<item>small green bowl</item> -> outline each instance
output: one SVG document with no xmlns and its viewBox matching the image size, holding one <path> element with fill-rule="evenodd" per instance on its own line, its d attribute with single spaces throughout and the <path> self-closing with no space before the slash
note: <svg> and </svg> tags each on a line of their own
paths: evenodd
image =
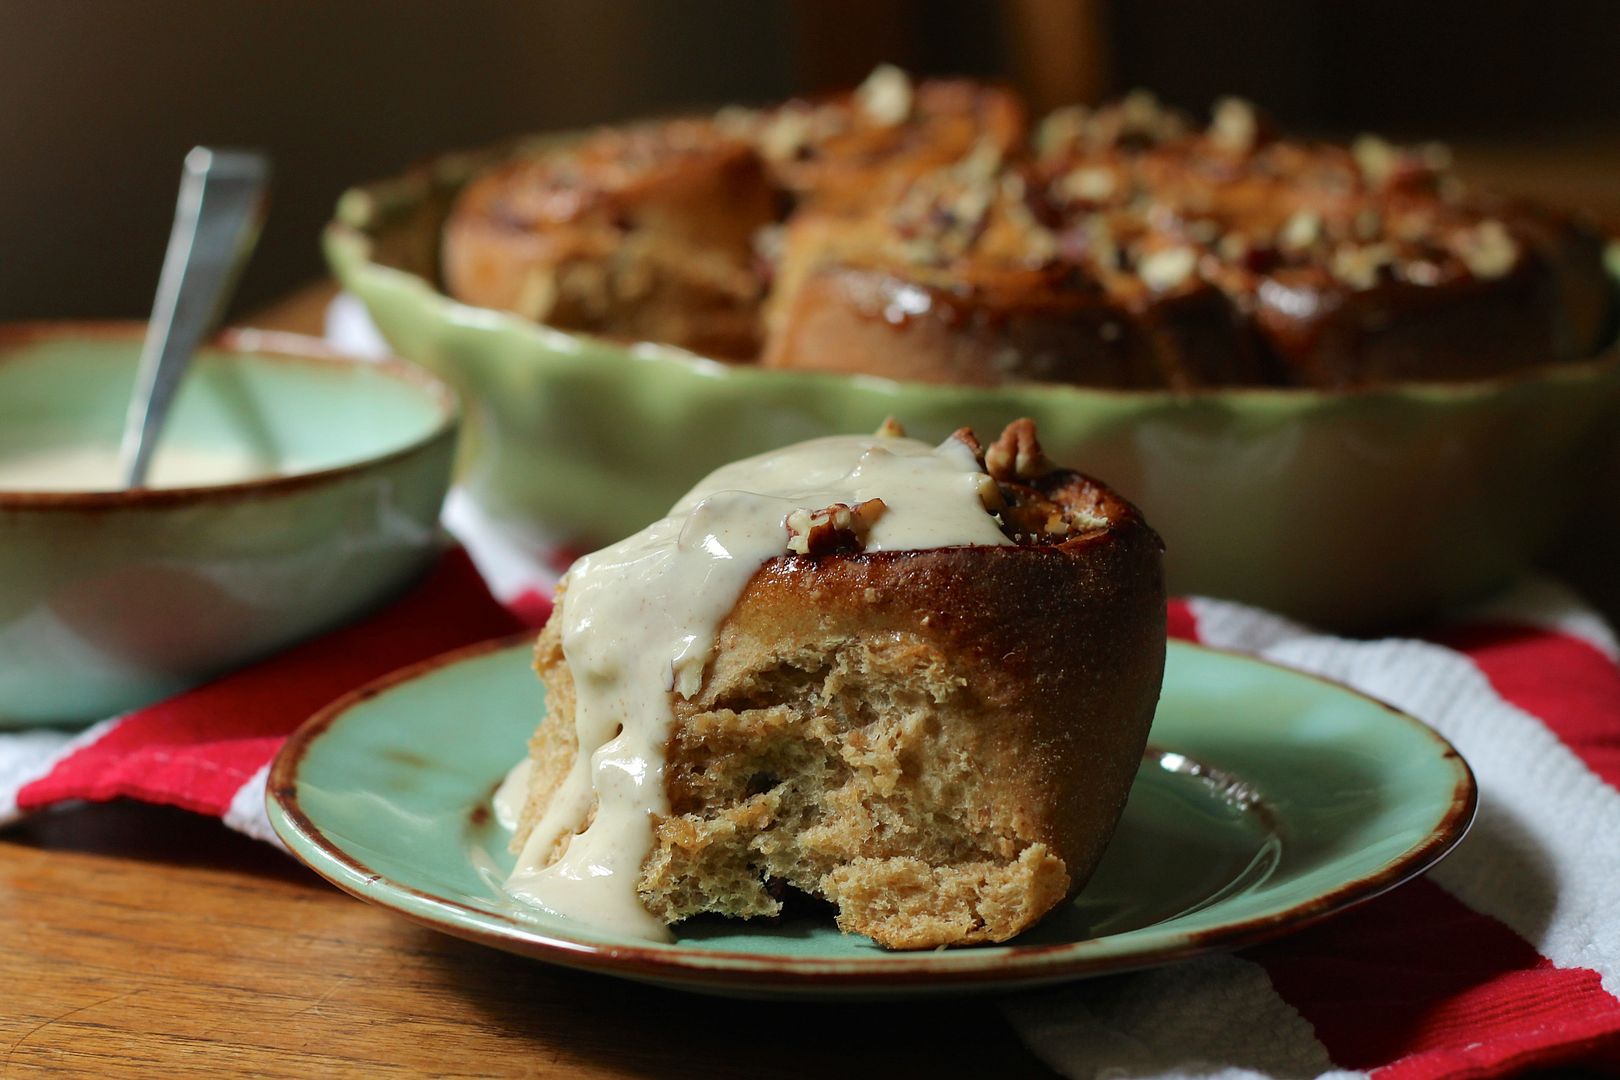
<svg viewBox="0 0 1620 1080">
<path fill-rule="evenodd" d="M 249 458 L 277 475 L 207 486 L 101 491 L 0 491 L 0 727 L 86 722 L 141 706 L 353 618 L 392 596 L 425 569 L 442 545 L 437 518 L 450 478 L 459 414 L 455 395 L 431 375 L 398 361 L 375 363 L 343 358 L 306 337 L 239 330 L 200 352 L 179 393 L 161 447 Z M 69 324 L 0 326 L 0 461 L 54 450 L 113 450 L 118 441 L 145 330 L 138 324 Z"/>
<path fill-rule="evenodd" d="M 496 516 L 537 528 L 551 540 L 586 544 L 616 539 L 654 519 L 691 483 L 718 464 L 813 435 L 866 430 L 894 414 L 915 434 L 936 440 L 964 423 L 989 433 L 1019 415 L 1033 417 L 1053 458 L 1103 478 L 1139 504 L 1166 542 L 1170 589 L 1239 599 L 1340 630 L 1374 629 L 1483 594 L 1523 572 L 1567 522 L 1603 452 L 1600 440 L 1620 426 L 1620 351 L 1583 363 L 1536 365 L 1514 376 L 1463 384 L 1406 384 L 1353 392 L 1237 388 L 1185 394 L 1028 384 L 982 389 L 725 365 L 666 348 L 624 345 L 541 327 L 518 317 L 457 303 L 436 289 L 439 230 L 453 193 L 478 169 L 515 149 L 443 157 L 409 174 L 345 193 L 324 238 L 329 263 L 396 351 L 437 371 L 460 389 L 471 408 L 467 480 L 478 501 Z"/>
</svg>

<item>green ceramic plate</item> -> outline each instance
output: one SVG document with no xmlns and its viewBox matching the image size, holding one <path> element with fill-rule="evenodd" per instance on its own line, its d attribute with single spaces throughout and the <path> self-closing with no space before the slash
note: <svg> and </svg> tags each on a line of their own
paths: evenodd
<svg viewBox="0 0 1620 1080">
<path fill-rule="evenodd" d="M 1469 768 L 1445 741 L 1418 721 L 1341 686 L 1245 657 L 1172 642 L 1151 744 L 1116 836 L 1094 878 L 1072 904 L 1009 945 L 917 953 L 887 953 L 863 937 L 840 935 L 828 921 L 687 924 L 672 946 L 610 936 L 509 900 L 499 886 L 510 864 L 506 833 L 490 819 L 489 795 L 508 767 L 519 759 L 543 705 L 543 692 L 530 669 L 531 647 L 526 641 L 473 647 L 397 672 L 331 706 L 293 736 L 273 766 L 268 789 L 271 822 L 296 855 L 341 888 L 442 931 L 547 961 L 690 990 L 747 996 L 840 997 L 1003 990 L 1146 966 L 1273 937 L 1380 893 L 1432 866 L 1458 842 L 1473 817 L 1477 796 Z"/>
</svg>

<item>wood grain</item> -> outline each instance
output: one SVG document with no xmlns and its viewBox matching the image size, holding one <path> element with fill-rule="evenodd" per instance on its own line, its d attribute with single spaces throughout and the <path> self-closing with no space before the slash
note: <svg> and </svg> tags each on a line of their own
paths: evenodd
<svg viewBox="0 0 1620 1080">
<path fill-rule="evenodd" d="M 40 816 L 0 838 L 0 926 L 8 927 L 0 957 L 0 1076 L 72 1075 L 105 1077 L 254 1075 L 271 1077 L 506 1076 L 782 1077 L 844 1075 L 1050 1075 L 1018 1044 L 991 1001 L 810 1005 L 720 1001 L 556 969 L 442 936 L 339 893 L 279 853 L 184 812 L 125 804 L 79 808 Z"/>
</svg>

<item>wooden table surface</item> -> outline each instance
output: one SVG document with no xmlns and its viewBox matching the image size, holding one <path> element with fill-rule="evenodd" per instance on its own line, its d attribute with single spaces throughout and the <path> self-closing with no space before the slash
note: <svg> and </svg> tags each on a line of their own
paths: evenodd
<svg viewBox="0 0 1620 1080">
<path fill-rule="evenodd" d="M 735 1003 L 670 992 L 547 967 L 433 933 L 338 892 L 283 854 L 180 811 L 118 803 L 42 814 L 0 835 L 0 1078 L 59 1075 L 187 1077 L 248 1074 L 273 1077 L 435 1075 L 675 1076 L 928 1075 L 1051 1076 L 1019 1043 L 990 1000 L 834 1005 Z M 1620 220 L 1620 145 L 1607 140 L 1578 147 L 1465 148 L 1458 157 L 1467 170 L 1510 190 L 1547 194 Z M 314 285 L 246 322 L 318 333 L 330 285 Z"/>
<path fill-rule="evenodd" d="M 43 1075 L 343 1077 L 407 1076 L 718 1077 L 873 1075 L 1051 1076 L 1018 1042 L 990 1000 L 912 1004 L 814 1005 L 722 1001 L 557 969 L 438 934 L 340 893 L 281 853 L 179 810 L 119 804 L 37 815 L 0 838 L 0 924 L 8 928 L 0 954 L 0 1078 Z"/>
</svg>

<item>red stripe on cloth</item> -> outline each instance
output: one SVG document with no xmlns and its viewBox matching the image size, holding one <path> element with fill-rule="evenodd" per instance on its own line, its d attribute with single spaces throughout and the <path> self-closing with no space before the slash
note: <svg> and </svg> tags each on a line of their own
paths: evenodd
<svg viewBox="0 0 1620 1080">
<path fill-rule="evenodd" d="M 529 627 L 536 628 L 543 626 L 550 616 L 553 608 L 553 602 L 551 597 L 537 589 L 528 589 L 509 601 L 506 606 Z"/>
<path fill-rule="evenodd" d="M 1250 956 L 1264 967 L 1278 993 L 1310 1023 L 1335 1064 L 1351 1069 L 1380 1069 L 1380 1077 L 1447 1077 L 1495 1074 L 1507 1065 L 1567 1059 L 1574 1043 L 1587 1061 L 1620 1045 L 1620 1003 L 1604 991 L 1594 971 L 1555 968 L 1503 923 L 1473 911 L 1429 881 L 1421 880 L 1297 935 L 1251 950 Z"/>
<path fill-rule="evenodd" d="M 1171 599 L 1167 606 L 1167 632 L 1169 637 L 1195 643 L 1198 639 L 1196 617 L 1189 603 L 1183 599 Z"/>
<path fill-rule="evenodd" d="M 1573 1001 L 1550 1009 L 1546 1022 L 1528 1029 L 1482 1041 L 1476 1039 L 1463 1044 L 1461 1049 L 1452 1048 L 1413 1056 L 1372 1073 L 1381 1080 L 1458 1080 L 1462 1078 L 1506 1076 L 1528 1068 L 1544 1069 L 1553 1066 L 1572 1066 L 1608 1072 L 1620 1067 L 1620 1040 L 1616 1036 L 1611 1018 L 1587 1014 L 1562 1012 L 1566 1009 L 1581 1007 Z M 1560 973 L 1585 976 L 1595 983 L 1598 977 L 1590 971 Z"/>
<path fill-rule="evenodd" d="M 463 550 L 451 550 L 411 591 L 370 617 L 125 717 L 100 738 L 62 759 L 46 776 L 20 789 L 18 808 L 33 809 L 65 799 L 106 800 L 122 796 L 175 805 L 200 813 L 224 814 L 237 790 L 272 757 L 285 736 L 315 711 L 350 690 L 399 667 L 457 647 L 520 630 L 523 623 L 494 600 Z"/>
<path fill-rule="evenodd" d="M 1445 627 L 1428 639 L 1465 653 L 1503 699 L 1540 719 L 1588 767 L 1611 786 L 1620 789 L 1620 667 L 1586 641 L 1546 629 L 1493 623 Z"/>
</svg>

